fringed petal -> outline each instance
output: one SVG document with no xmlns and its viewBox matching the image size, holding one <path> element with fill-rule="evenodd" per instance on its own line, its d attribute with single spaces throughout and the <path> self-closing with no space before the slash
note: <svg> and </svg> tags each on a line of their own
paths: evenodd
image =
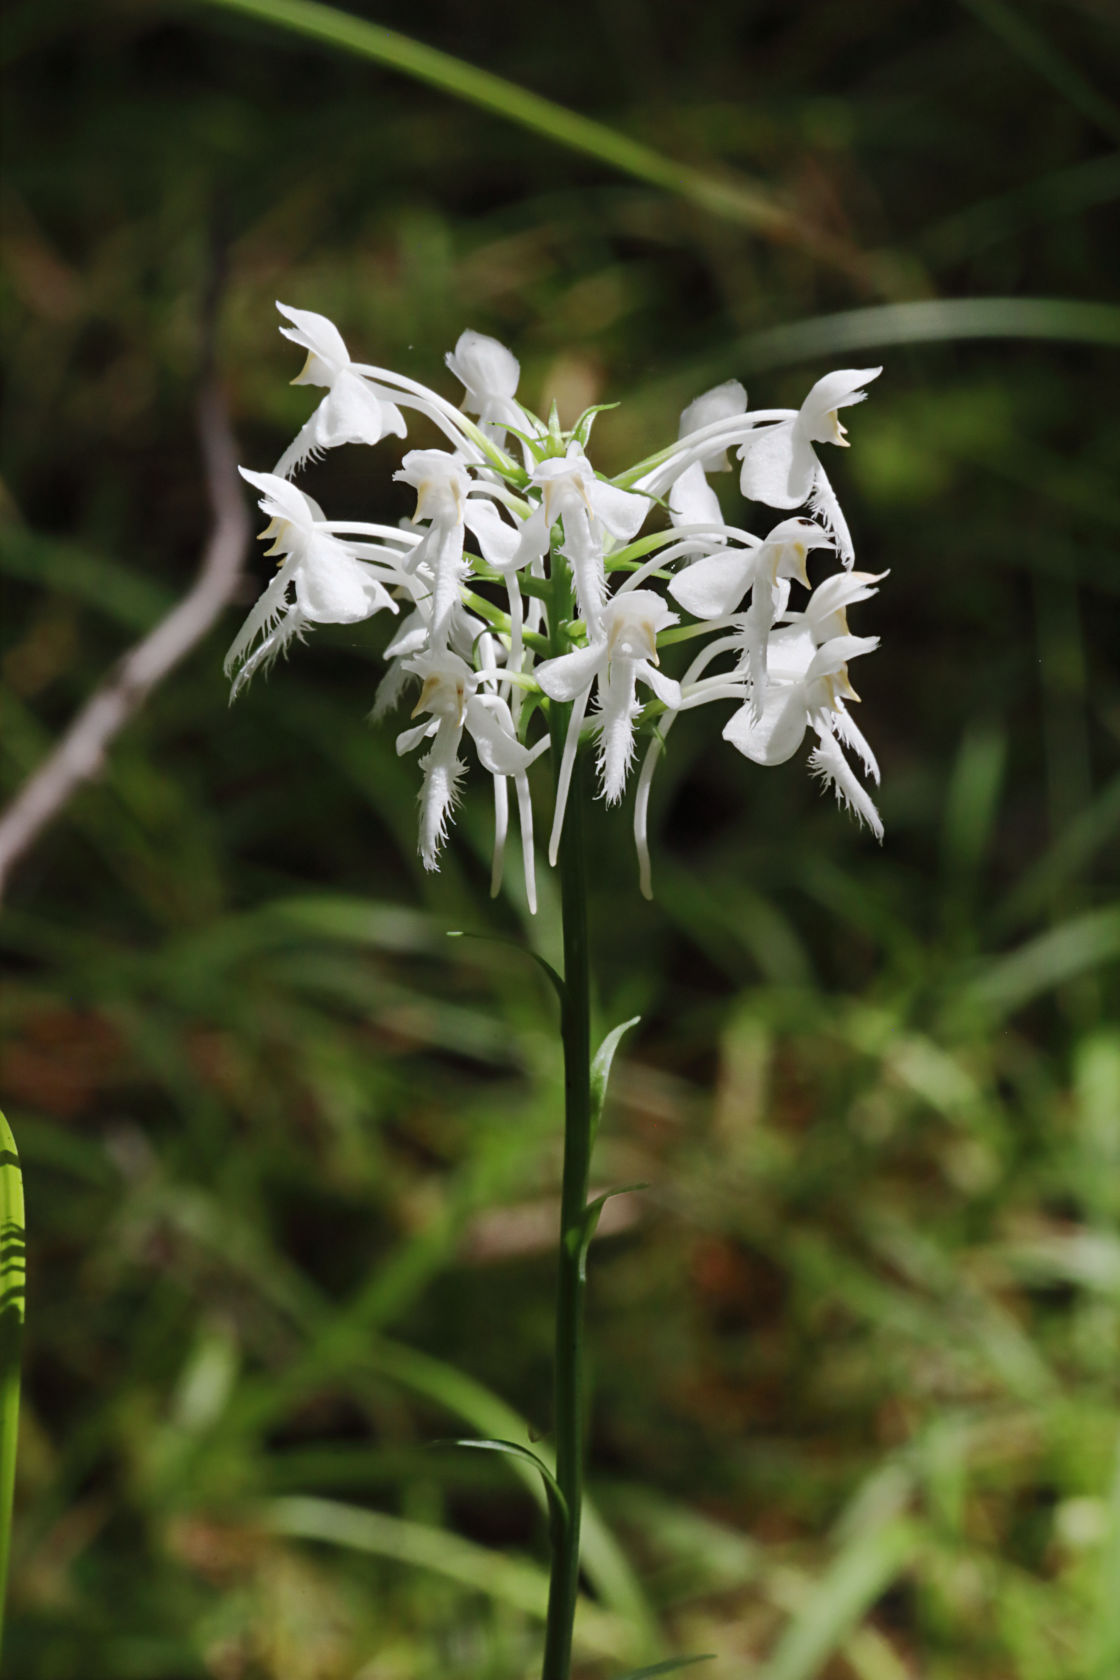
<svg viewBox="0 0 1120 1680">
<path fill-rule="evenodd" d="M 292 606 L 255 651 L 249 655 L 239 669 L 231 684 L 230 705 L 258 671 L 268 669 L 280 654 L 286 654 L 289 645 L 293 639 L 302 640 L 308 626 L 297 608 Z"/>
<path fill-rule="evenodd" d="M 445 841 L 451 814 L 458 797 L 458 785 L 467 767 L 457 758 L 457 748 L 462 729 L 449 720 L 442 720 L 438 729 L 432 748 L 421 761 L 424 777 L 419 797 L 420 804 L 419 851 L 425 869 L 431 871 L 438 869 L 438 853 Z"/>
<path fill-rule="evenodd" d="M 870 797 L 855 776 L 834 736 L 827 731 L 818 729 L 818 745 L 810 756 L 809 765 L 811 773 L 820 778 L 826 786 L 831 786 L 838 801 L 855 814 L 861 825 L 865 823 L 880 842 L 884 836 L 884 828 L 878 812 Z"/>
</svg>

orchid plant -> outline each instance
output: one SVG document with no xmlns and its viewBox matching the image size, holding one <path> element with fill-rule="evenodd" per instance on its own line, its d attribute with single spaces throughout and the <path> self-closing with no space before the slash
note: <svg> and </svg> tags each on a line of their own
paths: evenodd
<svg viewBox="0 0 1120 1680">
<path fill-rule="evenodd" d="M 885 575 L 856 571 L 852 539 L 817 450 L 848 443 L 838 411 L 862 401 L 879 368 L 833 372 L 816 382 L 798 409 L 748 409 L 745 389 L 733 379 L 700 396 L 683 411 L 678 439 L 612 479 L 597 473 L 587 453 L 596 407 L 563 431 L 555 410 L 543 421 L 518 399 L 519 363 L 505 346 L 474 331 L 464 332 L 445 362 L 465 390 L 461 406 L 400 373 L 352 360 L 340 332 L 325 316 L 280 304 L 284 335 L 307 353 L 296 382 L 327 391 L 271 473 L 241 470 L 259 495 L 278 568 L 228 650 L 233 696 L 318 623 L 358 623 L 384 611 L 398 618 L 371 714 L 377 720 L 411 701 L 411 723 L 396 736 L 399 755 L 422 751 L 418 847 L 424 867 L 436 870 L 471 757 L 491 779 L 495 811 L 492 892 L 501 889 L 513 783 L 528 907 L 537 908 L 531 766 L 547 754 L 554 774 L 547 861 L 560 872 L 565 973 L 548 972 L 560 999 L 565 1058 L 565 1131 L 555 1361 L 555 1472 L 536 1454 L 551 1512 L 552 1563 L 542 1680 L 568 1680 L 578 1577 L 583 1463 L 583 1309 L 587 1250 L 602 1202 L 587 1203 L 591 1146 L 618 1028 L 591 1057 L 583 824 L 584 764 L 593 748 L 599 795 L 611 806 L 621 802 L 640 756 L 632 818 L 641 890 L 652 896 L 647 819 L 652 778 L 677 714 L 709 703 L 721 709 L 723 741 L 756 765 L 780 765 L 812 734 L 809 768 L 878 839 L 884 830 L 865 781 L 878 782 L 876 758 L 852 715 L 849 663 L 876 648 L 879 639 L 850 633 L 847 610 L 870 599 Z M 330 518 L 291 478 L 310 461 L 338 445 L 407 436 L 406 415 L 418 416 L 441 432 L 445 446 L 409 450 L 394 477 L 417 491 L 415 514 L 403 525 Z M 708 475 L 728 470 L 736 453 L 742 497 L 783 515 L 763 536 L 727 521 Z M 661 651 L 694 641 L 700 644 L 676 676 L 661 670 Z M 836 556 L 840 567 L 814 582 L 818 554 Z M 524 1445 L 489 1443 L 527 1456 Z"/>
</svg>

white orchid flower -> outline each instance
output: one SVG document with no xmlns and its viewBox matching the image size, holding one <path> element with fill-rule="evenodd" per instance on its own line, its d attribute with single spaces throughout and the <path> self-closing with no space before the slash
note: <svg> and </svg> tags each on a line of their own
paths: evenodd
<svg viewBox="0 0 1120 1680">
<path fill-rule="evenodd" d="M 752 431 L 738 449 L 741 460 L 740 487 L 744 496 L 776 508 L 792 508 L 809 503 L 838 539 L 836 544 L 846 567 L 855 559 L 850 536 L 824 470 L 817 457 L 813 446 L 825 442 L 848 448 L 845 428 L 839 423 L 838 409 L 864 401 L 868 393 L 862 388 L 880 375 L 882 368 L 841 371 L 826 375 L 813 386 L 796 414 Z"/>
<path fill-rule="evenodd" d="M 497 340 L 472 330 L 466 330 L 459 336 L 454 350 L 445 355 L 446 366 L 465 387 L 463 410 L 478 416 L 481 429 L 491 435 L 499 445 L 504 445 L 507 426 L 527 431 L 527 416 L 515 399 L 521 367 L 516 357 Z"/>
<path fill-rule="evenodd" d="M 681 412 L 678 439 L 608 481 L 595 473 L 587 454 L 592 409 L 566 434 L 554 411 L 547 427 L 518 402 L 518 359 L 497 340 L 466 330 L 444 360 L 463 387 L 461 407 L 406 375 L 352 360 L 341 334 L 327 317 L 281 305 L 284 334 L 308 353 L 297 382 L 325 387 L 326 395 L 272 474 L 245 474 L 259 491 L 280 566 L 229 649 L 233 694 L 314 623 L 356 623 L 385 607 L 401 616 L 387 648 L 372 715 L 381 716 L 412 687 L 414 723 L 397 738 L 401 753 L 424 744 L 419 848 L 426 868 L 435 868 L 464 770 L 460 744 L 465 732 L 493 782 L 495 814 L 493 889 L 500 883 L 514 790 L 524 843 L 527 900 L 535 906 L 528 767 L 555 737 L 559 756 L 548 857 L 555 864 L 577 756 L 588 737 L 594 742 L 600 795 L 613 806 L 628 788 L 640 717 L 659 714 L 636 787 L 634 825 L 642 892 L 650 893 L 648 810 L 653 771 L 679 713 L 716 702 L 734 707 L 723 735 L 744 756 L 765 765 L 782 763 L 813 733 L 810 767 L 881 837 L 879 815 L 847 758 L 878 780 L 875 758 L 851 716 L 848 662 L 877 644 L 849 633 L 848 608 L 873 596 L 886 573 L 855 572 L 850 536 L 818 456 L 821 443 L 845 444 L 839 411 L 862 400 L 879 369 L 838 371 L 816 382 L 799 409 L 748 410 L 746 390 L 733 379 L 702 393 Z M 316 503 L 286 482 L 286 475 L 325 448 L 405 432 L 403 409 L 439 427 L 447 446 L 409 450 L 396 478 L 416 489 L 416 512 L 398 525 L 326 519 Z M 765 539 L 725 519 L 707 475 L 728 468 L 728 451 L 738 451 L 742 493 L 783 511 Z M 673 603 L 690 616 L 673 641 L 695 642 L 679 684 L 658 670 L 657 638 L 679 621 Z M 528 748 L 522 724 L 537 704 L 566 707 L 564 726 Z M 836 549 L 846 570 L 811 587 L 808 556 Z M 655 500 L 668 507 L 669 527 L 633 544 Z M 809 593 L 790 611 L 794 581 Z M 520 451 L 507 452 L 506 434 L 519 438 Z"/>
<path fill-rule="evenodd" d="M 260 540 L 273 539 L 265 554 L 282 556 L 278 571 L 254 606 L 226 655 L 225 674 L 237 672 L 231 690 L 231 702 L 256 671 L 267 666 L 312 624 L 359 622 L 386 608 L 395 614 L 398 610 L 385 585 L 400 581 L 400 575 L 388 561 L 380 567 L 355 557 L 348 546 L 331 533 L 318 504 L 280 476 L 240 469 L 242 476 L 261 492 L 259 505 L 271 520 Z"/>
<path fill-rule="evenodd" d="M 406 437 L 404 417 L 388 393 L 380 390 L 355 369 L 340 332 L 326 316 L 277 303 L 277 308 L 291 325 L 280 328 L 282 334 L 308 352 L 304 367 L 291 383 L 327 386 L 327 394 L 277 463 L 275 474 L 286 478 L 324 450 L 348 443 L 377 443 L 387 432 Z"/>
<path fill-rule="evenodd" d="M 540 502 L 522 526 L 520 554 L 526 559 L 537 559 L 548 551 L 550 529 L 559 519 L 564 521 L 564 553 L 571 567 L 578 608 L 590 634 L 596 633 L 606 597 L 605 546 L 608 537 L 624 543 L 634 538 L 649 510 L 648 498 L 621 489 L 597 477 L 581 445 L 573 439 L 563 457 L 548 458 L 536 465 L 529 481 L 542 492 Z"/>
<path fill-rule="evenodd" d="M 707 480 L 706 473 L 730 469 L 730 462 L 725 448 L 717 448 L 690 464 L 671 486 L 668 499 L 671 522 L 675 525 L 703 525 L 721 523 L 722 515 L 718 499 Z M 732 379 L 702 394 L 683 410 L 680 418 L 679 439 L 684 440 L 708 426 L 746 414 L 748 393 L 739 381 Z"/>
<path fill-rule="evenodd" d="M 546 736 L 532 749 L 518 742 L 506 703 L 497 696 L 477 692 L 483 677 L 452 652 L 421 652 L 409 663 L 410 672 L 421 679 L 421 693 L 411 716 L 428 713 L 427 719 L 397 736 L 396 749 L 400 756 L 415 749 L 425 739 L 433 742 L 421 762 L 424 775 L 420 798 L 421 807 L 419 849 L 426 870 L 438 868 L 438 857 L 457 796 L 457 787 L 466 767 L 457 755 L 464 730 L 472 736 L 481 766 L 495 778 L 514 777 L 522 782 L 530 765 L 549 744 Z M 531 905 L 536 905 L 528 865 L 532 852 L 531 809 L 527 798 L 520 800 L 524 849 L 527 861 L 527 890 Z"/>
<path fill-rule="evenodd" d="M 810 631 L 817 646 L 837 637 L 849 634 L 846 608 L 871 598 L 879 592 L 876 587 L 889 573 L 874 574 L 852 571 L 836 574 L 822 581 L 813 592 L 803 612 L 798 614 L 784 614 L 787 624 L 804 624 Z"/>
<path fill-rule="evenodd" d="M 573 705 L 559 775 L 549 857 L 555 863 L 581 727 L 593 685 L 597 687 L 598 768 L 603 794 L 608 804 L 617 803 L 623 793 L 634 750 L 634 723 L 642 707 L 635 692 L 639 680 L 667 707 L 678 708 L 681 703 L 680 685 L 657 670 L 656 636 L 679 620 L 654 592 L 639 589 L 615 595 L 603 608 L 599 635 L 586 646 L 539 664 L 534 674 L 541 688 L 552 700 Z"/>
<path fill-rule="evenodd" d="M 748 589 L 751 597 L 747 611 L 740 616 L 741 638 L 740 664 L 752 681 L 753 703 L 757 714 L 761 711 L 766 687 L 766 652 L 768 639 L 778 617 L 785 612 L 792 578 L 810 588 L 806 562 L 808 553 L 815 548 L 834 548 L 833 541 L 819 525 L 801 517 L 783 521 L 773 528 L 765 540 L 754 547 L 728 546 L 716 553 L 695 561 L 670 581 L 669 592 L 693 616 L 703 620 L 720 620 L 736 614 Z"/>
<path fill-rule="evenodd" d="M 837 797 L 882 840 L 883 826 L 874 804 L 853 773 L 839 746 L 838 738 L 860 755 L 867 773 L 877 782 L 880 776 L 874 754 L 848 712 L 845 701 L 859 699 L 849 679 L 847 661 L 876 649 L 878 637 L 836 636 L 818 648 L 807 625 L 797 624 L 775 632 L 770 638 L 766 694 L 760 716 L 748 702 L 727 721 L 722 736 L 753 762 L 770 766 L 785 762 L 795 754 L 810 726 L 818 736 L 818 744 L 809 761 L 811 771 L 833 787 Z"/>
<path fill-rule="evenodd" d="M 412 522 L 429 521 L 428 531 L 412 553 L 409 569 L 431 579 L 432 603 L 430 634 L 433 647 L 438 650 L 448 645 L 453 614 L 460 601 L 460 590 L 470 570 L 464 558 L 465 511 L 471 484 L 462 457 L 436 449 L 412 451 L 405 455 L 401 468 L 393 478 L 417 489 L 417 507 Z"/>
</svg>

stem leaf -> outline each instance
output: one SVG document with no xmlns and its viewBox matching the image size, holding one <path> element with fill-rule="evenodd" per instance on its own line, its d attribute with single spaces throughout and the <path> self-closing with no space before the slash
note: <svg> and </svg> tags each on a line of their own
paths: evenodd
<svg viewBox="0 0 1120 1680">
<path fill-rule="evenodd" d="M 592 1062 L 590 1077 L 592 1112 L 592 1134 L 597 1131 L 605 1101 L 606 1093 L 614 1056 L 624 1034 L 639 1023 L 641 1016 L 620 1023 L 605 1036 Z"/>
<path fill-rule="evenodd" d="M 602 1210 L 608 1200 L 618 1196 L 644 1190 L 649 1187 L 647 1182 L 634 1182 L 607 1190 L 597 1197 L 585 1208 L 582 1222 L 575 1236 L 574 1248 L 579 1258 L 581 1280 L 585 1277 L 587 1252 L 598 1225 Z"/>
<path fill-rule="evenodd" d="M 448 930 L 447 938 L 468 938 L 508 946 L 535 962 L 548 979 L 554 990 L 563 1009 L 565 994 L 564 982 L 557 970 L 542 956 L 516 941 L 500 936 L 466 930 Z"/>
<path fill-rule="evenodd" d="M 447 1445 L 505 1454 L 529 1464 L 538 1472 L 543 1482 L 548 1499 L 551 1516 L 567 1524 L 567 1503 L 555 1478 L 543 1460 L 529 1449 L 515 1442 L 498 1438 L 458 1438 L 445 1442 L 432 1442 L 433 1446 Z"/>
</svg>

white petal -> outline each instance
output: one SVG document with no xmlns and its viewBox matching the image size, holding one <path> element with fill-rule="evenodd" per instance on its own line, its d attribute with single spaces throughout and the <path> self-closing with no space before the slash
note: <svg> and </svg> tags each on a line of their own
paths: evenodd
<svg viewBox="0 0 1120 1680">
<path fill-rule="evenodd" d="M 634 752 L 634 721 L 639 709 L 635 700 L 636 661 L 617 661 L 611 668 L 610 680 L 604 690 L 600 689 L 600 710 L 596 721 L 599 729 L 598 766 L 604 796 L 608 804 L 617 803 L 621 798 Z"/>
<path fill-rule="evenodd" d="M 676 680 L 663 674 L 647 660 L 637 661 L 636 672 L 638 679 L 644 683 L 663 704 L 672 710 L 680 709 L 682 701 L 680 686 Z"/>
<path fill-rule="evenodd" d="M 494 842 L 490 888 L 490 897 L 495 898 L 499 893 L 503 876 L 505 848 L 508 831 L 508 785 L 505 777 L 497 774 L 493 779 L 495 818 Z"/>
<path fill-rule="evenodd" d="M 784 421 L 755 430 L 742 444 L 739 451 L 742 461 L 740 488 L 745 497 L 779 508 L 800 506 L 807 501 L 813 489 L 816 461 L 811 446 L 797 431 L 794 421 Z"/>
<path fill-rule="evenodd" d="M 320 623 L 353 623 L 366 619 L 390 600 L 381 584 L 367 575 L 361 563 L 349 556 L 341 545 L 327 536 L 311 540 L 293 577 L 296 599 L 306 619 Z"/>
<path fill-rule="evenodd" d="M 745 413 L 747 408 L 747 392 L 739 381 L 731 379 L 704 393 L 687 406 L 680 416 L 680 439 L 711 424 Z M 704 472 L 726 470 L 730 465 L 726 451 L 718 451 L 702 458 L 699 464 Z"/>
<path fill-rule="evenodd" d="M 672 485 L 668 499 L 670 519 L 673 526 L 690 525 L 720 525 L 723 521 L 723 515 L 716 493 L 708 483 L 700 462 L 693 462 Z"/>
<path fill-rule="evenodd" d="M 527 777 L 521 775 L 515 779 L 522 846 L 524 880 L 528 907 L 531 914 L 536 914 L 537 903 L 532 805 Z"/>
<path fill-rule="evenodd" d="M 724 738 L 750 759 L 764 765 L 776 765 L 787 761 L 797 750 L 803 738 L 808 721 L 804 698 L 800 684 L 789 687 L 773 687 L 768 689 L 761 717 L 756 717 L 751 705 L 744 706 L 729 719 L 722 732 Z"/>
<path fill-rule="evenodd" d="M 557 702 L 569 702 L 588 692 L 596 676 L 606 663 L 606 645 L 600 641 L 537 665 L 533 673 L 544 693 Z"/>
<path fill-rule="evenodd" d="M 838 801 L 854 812 L 861 824 L 865 822 L 878 840 L 882 841 L 884 834 L 883 824 L 875 805 L 855 776 L 835 739 L 828 732 L 819 732 L 818 746 L 810 756 L 809 765 L 811 772 L 833 788 Z"/>
<path fill-rule="evenodd" d="M 877 783 L 880 781 L 880 770 L 873 750 L 844 704 L 840 702 L 832 711 L 829 719 L 833 731 L 843 743 L 856 753 L 861 760 L 866 774 Z"/>
<path fill-rule="evenodd" d="M 308 364 L 292 383 L 329 385 L 340 368 L 347 366 L 350 360 L 346 345 L 336 326 L 326 317 L 311 311 L 295 309 L 277 301 L 276 307 L 292 325 L 279 329 L 284 336 L 309 352 Z"/>
<path fill-rule="evenodd" d="M 878 377 L 882 371 L 882 367 L 873 369 L 838 371 L 825 376 L 814 384 L 801 406 L 797 428 L 811 441 L 836 443 L 844 440 L 837 436 L 836 412 L 839 408 L 865 401 L 867 393 L 862 387 Z"/>
<path fill-rule="evenodd" d="M 596 478 L 589 485 L 588 496 L 595 514 L 614 537 L 625 542 L 633 538 L 645 520 L 651 505 L 648 498 L 619 488 Z"/>
<path fill-rule="evenodd" d="M 225 675 L 230 676 L 234 668 L 244 660 L 257 638 L 270 634 L 288 609 L 287 596 L 291 567 L 291 562 L 282 572 L 272 579 L 250 611 L 228 651 L 223 666 Z"/>
<path fill-rule="evenodd" d="M 466 704 L 466 726 L 475 742 L 479 760 L 485 770 L 493 776 L 503 777 L 525 772 L 534 759 L 534 752 L 518 741 L 514 734 L 508 712 L 501 701 L 491 707 L 478 696 L 472 696 Z"/>
<path fill-rule="evenodd" d="M 767 655 L 767 675 L 770 680 L 787 683 L 799 681 L 805 677 L 816 652 L 816 645 L 812 635 L 805 625 L 798 623 L 772 632 L 768 640 Z"/>
<path fill-rule="evenodd" d="M 667 589 L 674 599 L 696 618 L 707 620 L 723 617 L 735 612 L 751 584 L 755 569 L 758 551 L 730 547 L 720 553 L 703 558 L 690 565 L 671 579 Z"/>
<path fill-rule="evenodd" d="M 467 500 L 464 513 L 465 523 L 477 539 L 483 558 L 497 570 L 518 565 L 522 544 L 523 526 L 516 526 L 501 517 L 492 501 L 476 496 Z"/>
<path fill-rule="evenodd" d="M 395 749 L 398 756 L 402 756 L 412 751 L 426 738 L 435 733 L 439 726 L 439 720 L 427 718 L 421 722 L 399 733 L 395 743 Z"/>
<path fill-rule="evenodd" d="M 445 361 L 449 369 L 464 384 L 469 398 L 476 400 L 467 406 L 480 413 L 489 397 L 512 399 L 516 392 L 520 370 L 518 359 L 497 340 L 472 330 L 466 330 L 460 336 L 453 351 L 446 354 Z"/>
<path fill-rule="evenodd" d="M 426 870 L 438 868 L 438 852 L 446 836 L 448 821 L 457 797 L 457 785 L 466 767 L 455 755 L 462 730 L 449 720 L 440 722 L 431 750 L 421 762 L 424 776 L 420 797 L 421 813 L 420 818 L 419 851 Z"/>
<path fill-rule="evenodd" d="M 879 637 L 857 637 L 849 635 L 843 635 L 834 638 L 819 648 L 815 653 L 807 673 L 807 681 L 834 674 L 852 659 L 874 651 L 879 645 Z"/>
<path fill-rule="evenodd" d="M 348 443 L 376 444 L 387 431 L 402 437 L 407 436 L 404 419 L 396 405 L 379 397 L 365 381 L 347 369 L 338 375 L 329 394 L 316 412 L 318 444 L 325 449 Z"/>
</svg>

